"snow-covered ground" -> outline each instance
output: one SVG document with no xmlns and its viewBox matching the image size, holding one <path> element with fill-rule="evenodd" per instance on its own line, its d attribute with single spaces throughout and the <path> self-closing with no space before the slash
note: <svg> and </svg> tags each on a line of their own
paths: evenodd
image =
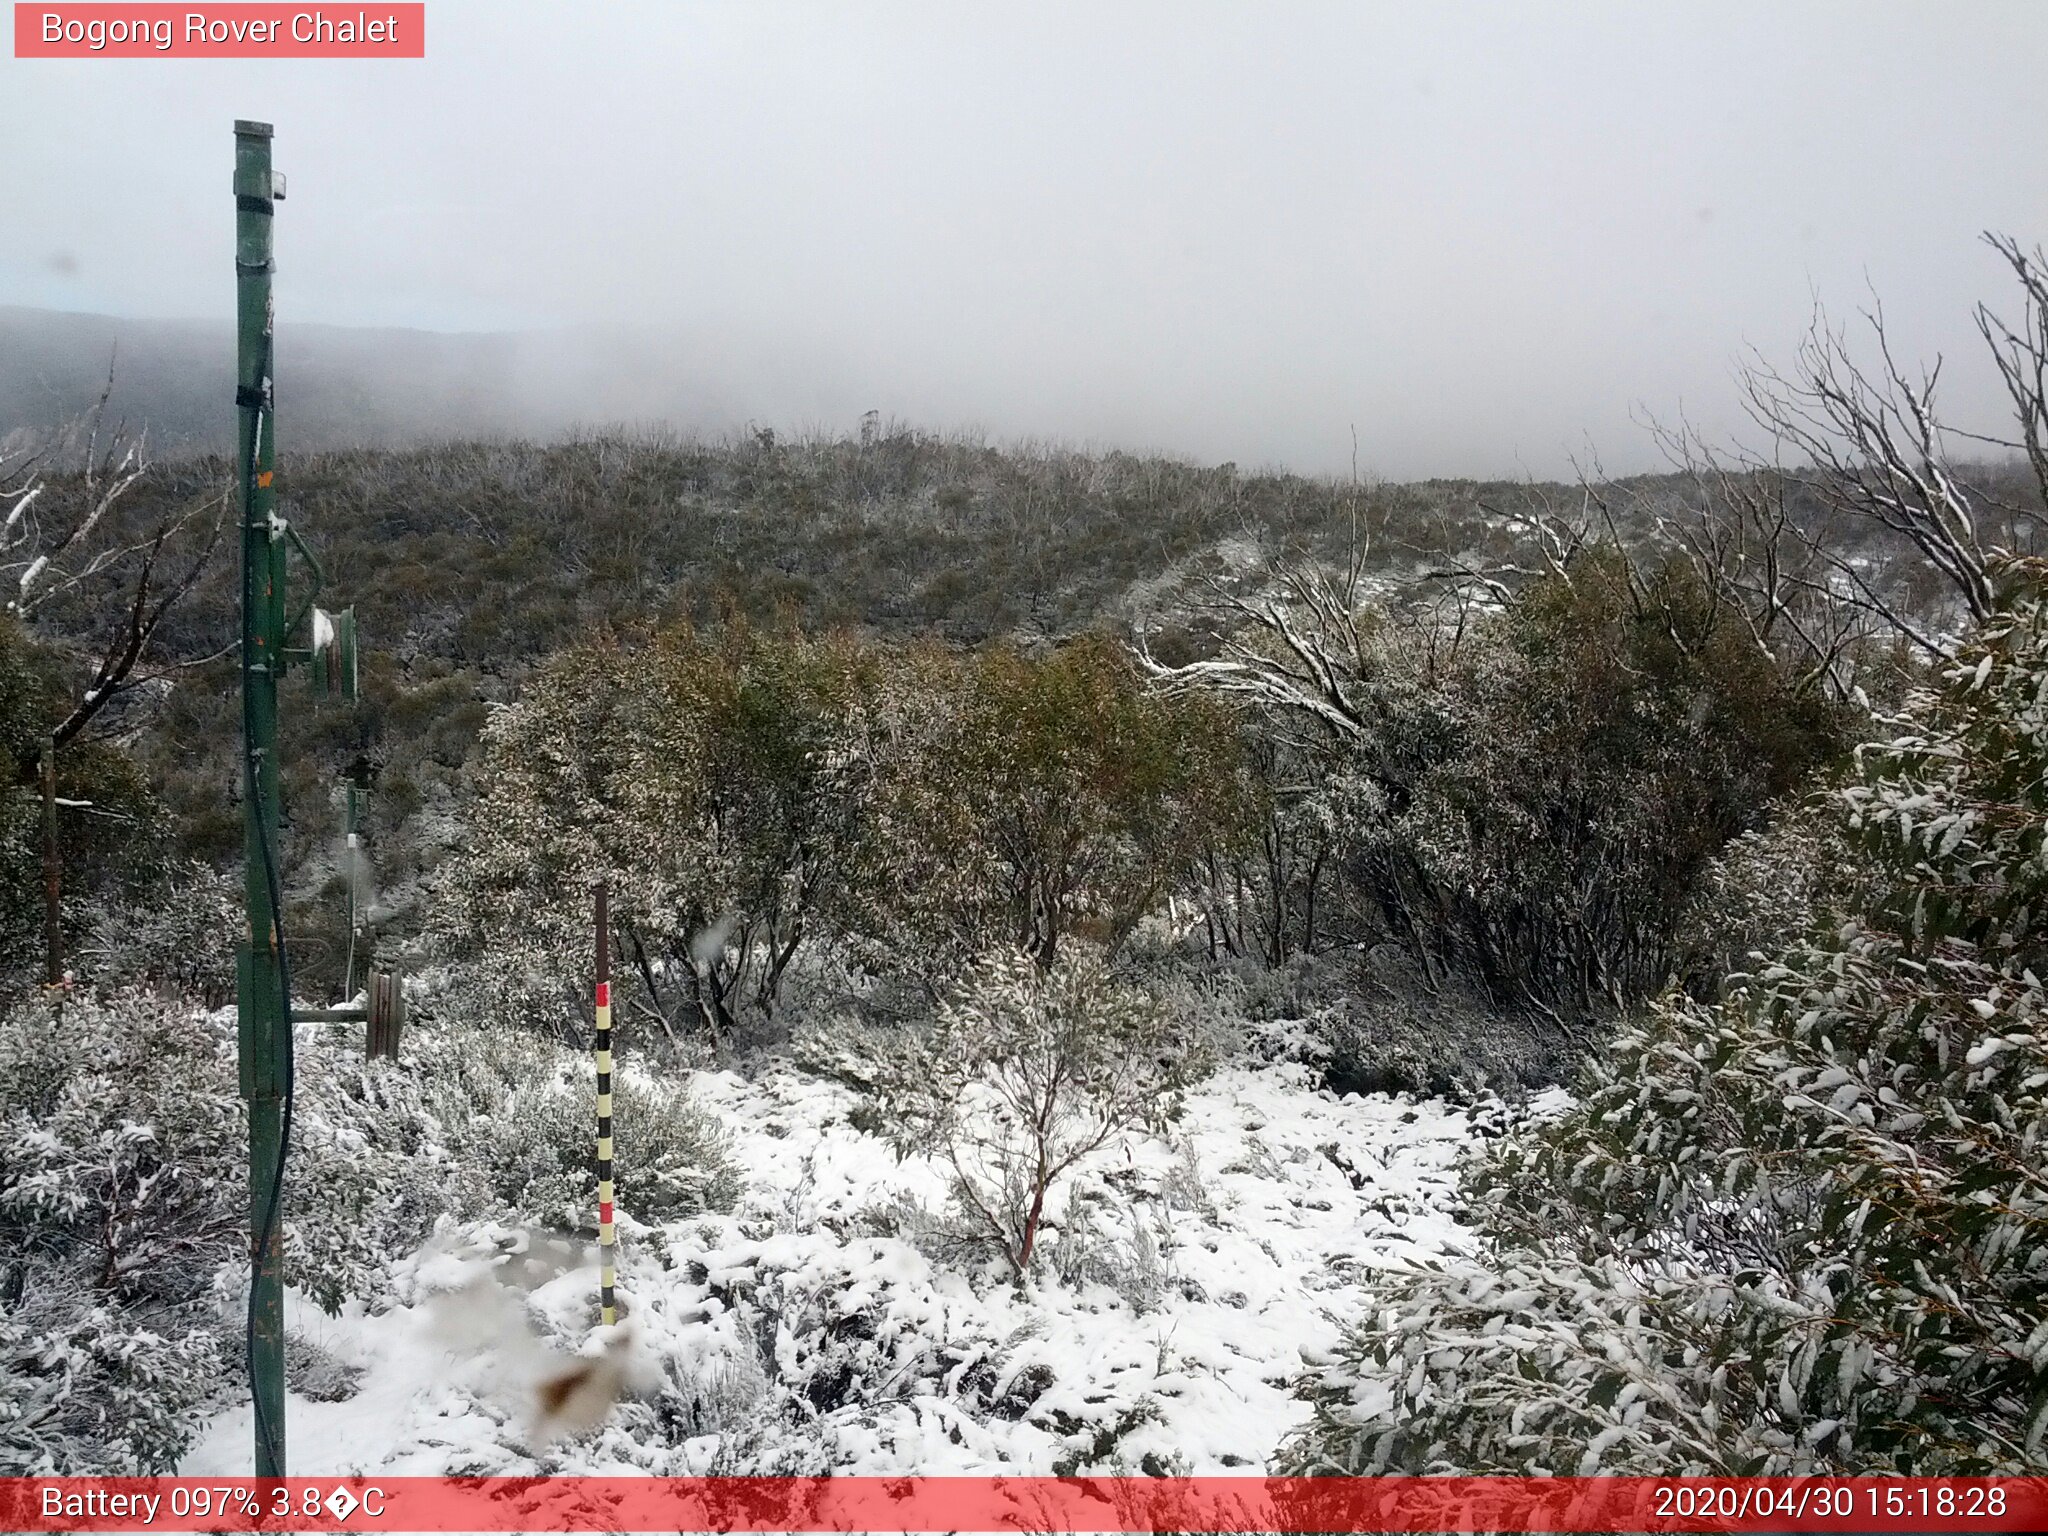
<svg viewBox="0 0 2048 1536">
<path fill-rule="evenodd" d="M 399 1266 L 395 1306 L 330 1318 L 295 1298 L 287 1323 L 304 1344 L 288 1417 L 294 1473 L 781 1472 L 931 1473 L 1260 1469 L 1302 1415 L 1288 1383 L 1364 1311 L 1377 1269 L 1459 1249 L 1454 1160 L 1477 1134 L 1468 1112 L 1439 1102 L 1329 1095 L 1299 1066 L 1224 1070 L 1191 1095 L 1173 1145 L 1139 1138 L 1096 1157 L 1070 1184 L 1042 1274 L 1023 1296 L 995 1268 L 949 1257 L 932 1215 L 946 1204 L 942 1175 L 850 1125 L 851 1091 L 785 1068 L 753 1083 L 730 1074 L 701 1074 L 695 1093 L 726 1120 L 747 1188 L 738 1211 L 649 1229 L 623 1225 L 621 1339 L 595 1327 L 596 1257 L 587 1248 L 501 1227 L 454 1230 Z M 594 1431 L 549 1437 L 536 1430 L 535 1387 L 574 1354 L 602 1356 L 609 1342 L 628 1379 L 626 1396 Z M 215 1418 L 180 1469 L 188 1476 L 246 1471 L 252 1429 L 246 1405 Z"/>
</svg>

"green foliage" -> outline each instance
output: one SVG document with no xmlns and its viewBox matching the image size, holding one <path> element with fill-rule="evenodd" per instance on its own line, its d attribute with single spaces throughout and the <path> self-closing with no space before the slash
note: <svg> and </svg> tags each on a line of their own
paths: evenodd
<svg viewBox="0 0 2048 1536">
<path fill-rule="evenodd" d="M 487 731 L 465 850 L 452 879 L 446 924 L 459 953 L 476 957 L 473 980 L 535 1023 L 558 1018 L 565 987 L 590 970 L 590 885 L 608 879 L 628 998 L 668 1032 L 697 1028 L 720 1045 L 730 1042 L 741 1006 L 772 1012 L 784 972 L 805 940 L 843 905 L 866 811 L 870 759 L 862 733 L 875 675 L 872 658 L 851 644 L 735 626 L 714 641 L 680 629 L 632 652 L 608 644 L 578 648 L 539 671 L 519 704 L 500 711 Z"/>
<path fill-rule="evenodd" d="M 1036 659 L 1004 646 L 967 658 L 934 646 L 899 649 L 734 625 L 714 638 L 679 629 L 638 648 L 587 646 L 553 661 L 488 728 L 466 848 L 449 885 L 448 930 L 474 984 L 528 1022 L 559 1020 L 567 983 L 588 973 L 590 882 L 609 880 L 627 1018 L 728 1046 L 743 1019 L 771 1015 L 792 960 L 820 935 L 852 944 L 875 967 L 928 982 L 979 950 L 1021 944 L 1047 964 L 1070 933 L 1115 944 L 1162 902 L 1247 793 L 1231 722 L 1207 703 L 1150 697 L 1120 650 L 1091 638 Z"/>
<path fill-rule="evenodd" d="M 131 901 L 153 889 L 168 869 L 167 830 L 161 807 L 138 764 L 120 749 L 103 742 L 73 740 L 58 752 L 56 780 L 62 865 L 64 938 L 69 957 L 107 905 Z M 48 648 L 37 644 L 11 615 L 0 613 L 0 978 L 0 998 L 12 989 L 8 982 L 41 975 L 45 898 L 42 869 L 43 808 L 38 767 L 47 733 L 65 712 L 55 681 L 56 658 Z"/>
<path fill-rule="evenodd" d="M 1345 801 L 1352 856 L 1346 866 L 1370 928 L 1400 939 L 1424 961 L 1472 974 L 1497 1002 L 1590 1014 L 1606 1001 L 1654 993 L 1673 974 L 1675 930 L 1702 873 L 1722 845 L 1839 752 L 1847 717 L 1759 650 L 1737 613 L 1715 601 L 1685 565 L 1646 576 L 1606 546 L 1529 585 L 1503 613 L 1446 644 L 1434 633 L 1392 636 L 1379 647 L 1383 671 L 1364 685 L 1375 707 L 1338 774 L 1355 782 Z"/>
<path fill-rule="evenodd" d="M 1853 853 L 1831 806 L 1815 797 L 1777 803 L 1765 825 L 1734 837 L 1703 872 L 1681 917 L 1676 938 L 1679 979 L 1689 993 L 1706 1001 L 1718 996 L 1731 979 L 1745 976 L 1804 936 L 1820 913 L 1843 898 L 1840 880 L 1854 865 Z"/>
<path fill-rule="evenodd" d="M 1489 1266 L 1426 1272 L 1400 1281 L 1311 1391 L 1317 1418 L 1291 1456 L 1299 1468 L 1352 1471 L 2004 1474 L 2048 1466 L 2048 1054 L 2042 1029 L 2044 851 L 2048 820 L 2048 565 L 2007 565 L 2003 604 L 1939 687 L 1914 695 L 1900 736 L 1862 749 L 1860 779 L 1836 797 L 1837 822 L 1862 859 L 1811 933 L 1710 1006 L 1674 996 L 1624 1026 L 1588 1067 L 1579 1107 L 1546 1132 L 1512 1142 L 1473 1177 L 1472 1194 L 1493 1239 Z"/>
<path fill-rule="evenodd" d="M 958 665 L 933 657 L 913 676 L 925 738 L 881 784 L 873 880 L 867 891 L 873 936 L 956 963 L 991 948 L 1018 948 L 1049 964 L 1067 934 L 1115 946 L 1189 877 L 1205 852 L 1238 836 L 1254 797 L 1230 717 L 1206 701 L 1160 697 L 1145 690 L 1121 647 L 1091 635 L 1039 658 L 997 645 Z"/>
<path fill-rule="evenodd" d="M 148 990 L 175 996 L 189 996 L 208 1008 L 233 1003 L 236 991 L 237 941 L 246 927 L 241 880 L 201 864 L 189 862 L 169 869 L 151 888 L 134 898 L 95 904 L 74 953 L 76 968 L 100 991 Z"/>
</svg>

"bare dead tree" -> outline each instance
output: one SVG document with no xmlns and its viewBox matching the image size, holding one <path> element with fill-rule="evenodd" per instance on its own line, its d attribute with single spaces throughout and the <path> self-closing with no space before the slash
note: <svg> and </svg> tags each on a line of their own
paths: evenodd
<svg viewBox="0 0 2048 1536">
<path fill-rule="evenodd" d="M 1939 654 L 1939 643 L 1901 599 L 1872 579 L 1862 541 L 1844 537 L 1843 514 L 1804 494 L 1804 481 L 1773 464 L 1714 448 L 1689 422 L 1671 425 L 1645 415 L 1643 419 L 1672 467 L 1686 477 L 1691 495 L 1684 507 L 1647 506 L 1634 515 L 1638 525 L 1653 532 L 1661 547 L 1680 553 L 1716 600 L 1714 612 L 1735 614 L 1762 656 L 1796 669 L 1798 691 L 1818 688 L 1839 701 L 1856 697 L 1856 650 L 1865 641 L 1888 630 L 1905 636 L 1921 649 Z"/>
<path fill-rule="evenodd" d="M 2009 326 L 1981 303 L 1976 310 L 1977 326 L 1990 351 L 2012 405 L 2019 429 L 2018 439 L 1994 444 L 2023 452 L 2032 471 L 2041 507 L 2048 507 L 2048 257 L 2038 245 L 2029 253 L 2010 237 L 1987 233 L 1983 238 L 2008 263 L 2020 285 L 2023 297 L 2022 318 L 2017 328 Z M 2022 514 L 2039 522 L 2040 511 L 2028 507 Z"/>
<path fill-rule="evenodd" d="M 1847 330 L 1831 325 L 1819 310 L 1788 374 L 1757 358 L 1742 370 L 1744 404 L 1769 441 L 1765 452 L 1712 446 L 1690 423 L 1642 418 L 1668 460 L 1692 485 L 1692 502 L 1681 509 L 1636 505 L 1622 516 L 1653 546 L 1679 551 L 1740 617 L 1764 654 L 1799 666 L 1800 685 L 1854 698 L 1856 657 L 1866 641 L 1890 633 L 1934 659 L 1951 655 L 1955 642 L 1941 613 L 1912 598 L 1908 573 L 1886 557 L 1896 548 L 1910 549 L 1950 594 L 1966 622 L 1982 618 L 1996 602 L 1990 570 L 2005 545 L 2048 532 L 2048 264 L 2006 237 L 1985 236 L 2019 278 L 2025 305 L 2020 325 L 2010 326 L 1981 304 L 1975 316 L 2015 411 L 2019 435 L 2004 439 L 1946 426 L 1935 407 L 1940 364 L 1911 373 L 1896 359 L 1880 305 L 1862 311 L 1872 362 L 1858 361 Z M 2001 498 L 1974 477 L 1951 447 L 1960 441 L 2024 454 L 2036 482 L 2036 503 Z M 1598 476 L 1586 480 L 1587 494 L 1604 504 L 1618 489 Z"/>
<path fill-rule="evenodd" d="M 1531 480 L 1522 488 L 1532 505 L 1515 509 L 1481 499 L 1480 509 L 1496 519 L 1502 528 L 1528 548 L 1539 563 L 1534 568 L 1515 561 L 1498 561 L 1486 568 L 1496 578 L 1547 575 L 1571 586 L 1573 564 L 1598 538 L 1596 507 L 1589 478 L 1580 476 L 1578 507 L 1572 507 L 1542 484 Z"/>
<path fill-rule="evenodd" d="M 34 751 L 16 763 L 16 783 L 36 785 L 42 797 L 46 980 L 61 982 L 61 853 L 57 763 L 59 752 L 105 715 L 115 698 L 208 657 L 160 657 L 154 644 L 168 615 L 195 588 L 218 545 L 230 497 L 226 486 L 152 516 L 138 515 L 132 492 L 149 470 L 144 437 L 105 424 L 114 375 L 110 369 L 106 385 L 87 415 L 58 441 L 0 464 L 0 578 L 13 586 L 7 610 L 85 659 L 84 679 Z M 82 449 L 76 471 L 65 474 L 58 463 L 71 449 Z"/>
<path fill-rule="evenodd" d="M 1262 564 L 1263 588 L 1246 594 L 1215 580 L 1206 583 L 1211 611 L 1223 632 L 1218 655 L 1177 666 L 1162 664 L 1152 655 L 1146 634 L 1138 633 L 1135 650 L 1139 665 L 1154 684 L 1167 692 L 1207 692 L 1278 710 L 1280 719 L 1307 717 L 1332 739 L 1346 739 L 1365 725 L 1369 706 L 1357 685 L 1371 670 L 1371 650 L 1362 620 L 1361 586 L 1371 543 L 1369 535 L 1355 525 L 1349 556 L 1341 570 L 1304 559 L 1271 558 Z"/>
<path fill-rule="evenodd" d="M 145 438 L 104 425 L 112 374 L 85 421 L 68 435 L 84 447 L 77 471 L 66 477 L 55 465 L 64 443 L 22 457 L 11 476 L 0 461 L 0 579 L 15 587 L 6 605 L 23 623 L 60 637 L 88 658 L 84 681 L 50 735 L 59 749 L 78 736 L 122 694 L 219 654 L 165 657 L 153 645 L 169 613 L 194 589 L 217 549 L 230 498 L 227 485 L 147 517 L 131 513 L 132 492 L 149 471 Z"/>
<path fill-rule="evenodd" d="M 1746 409 L 1774 444 L 1772 468 L 1808 489 L 1822 504 L 1875 524 L 1908 542 L 1945 581 L 1971 621 L 1984 618 L 1996 603 L 1989 567 L 1998 548 L 1987 531 L 1987 512 L 2003 511 L 2009 519 L 2041 523 L 2041 512 L 2016 504 L 1997 507 L 1958 464 L 1950 442 L 1966 438 L 2025 451 L 2044 492 L 2048 492 L 2048 403 L 2044 403 L 2048 346 L 2048 266 L 2006 237 L 1985 236 L 2015 270 L 2024 294 L 2024 319 L 2013 329 L 1980 304 L 1976 318 L 2018 416 L 2020 436 L 2006 441 L 1944 426 L 1935 407 L 1941 362 L 1910 373 L 1896 358 L 1880 303 L 1861 312 L 1874 360 L 1867 366 L 1854 354 L 1846 328 L 1832 326 L 1818 310 L 1789 376 L 1758 358 L 1742 373 Z M 1877 594 L 1856 566 L 1837 561 L 1837 574 L 1847 577 L 1858 601 L 1923 648 L 1946 655 L 1952 643 Z"/>
</svg>

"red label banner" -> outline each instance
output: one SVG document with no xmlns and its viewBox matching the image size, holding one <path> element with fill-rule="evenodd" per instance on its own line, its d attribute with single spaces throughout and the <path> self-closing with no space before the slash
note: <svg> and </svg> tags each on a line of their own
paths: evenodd
<svg viewBox="0 0 2048 1536">
<path fill-rule="evenodd" d="M 656 1478 L 467 1478 L 353 1477 L 283 1479 L 0 1479 L 0 1529 L 19 1532 L 269 1531 L 388 1532 L 1359 1532 L 1991 1532 L 2048 1530 L 2048 1479 L 1701 1478 L 1036 1478 L 1032 1477 Z"/>
<path fill-rule="evenodd" d="M 309 58 L 424 58 L 425 3 L 380 3 L 328 6 L 263 3 L 161 4 L 36 4 L 14 4 L 14 51 L 16 58 Z"/>
</svg>

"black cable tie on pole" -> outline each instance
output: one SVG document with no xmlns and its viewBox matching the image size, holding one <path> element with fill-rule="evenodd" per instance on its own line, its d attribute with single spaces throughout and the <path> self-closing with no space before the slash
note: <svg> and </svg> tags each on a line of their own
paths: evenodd
<svg viewBox="0 0 2048 1536">
<path fill-rule="evenodd" d="M 235 394 L 235 402 L 238 408 L 265 410 L 270 409 L 270 392 L 267 384 L 261 388 L 238 384 Z"/>
<path fill-rule="evenodd" d="M 236 200 L 237 211 L 265 216 L 274 216 L 274 203 L 272 199 L 237 193 Z"/>
<path fill-rule="evenodd" d="M 275 274 L 275 259 L 267 259 L 261 262 L 252 263 L 243 261 L 238 258 L 234 264 L 238 277 L 251 277 Z"/>
</svg>

